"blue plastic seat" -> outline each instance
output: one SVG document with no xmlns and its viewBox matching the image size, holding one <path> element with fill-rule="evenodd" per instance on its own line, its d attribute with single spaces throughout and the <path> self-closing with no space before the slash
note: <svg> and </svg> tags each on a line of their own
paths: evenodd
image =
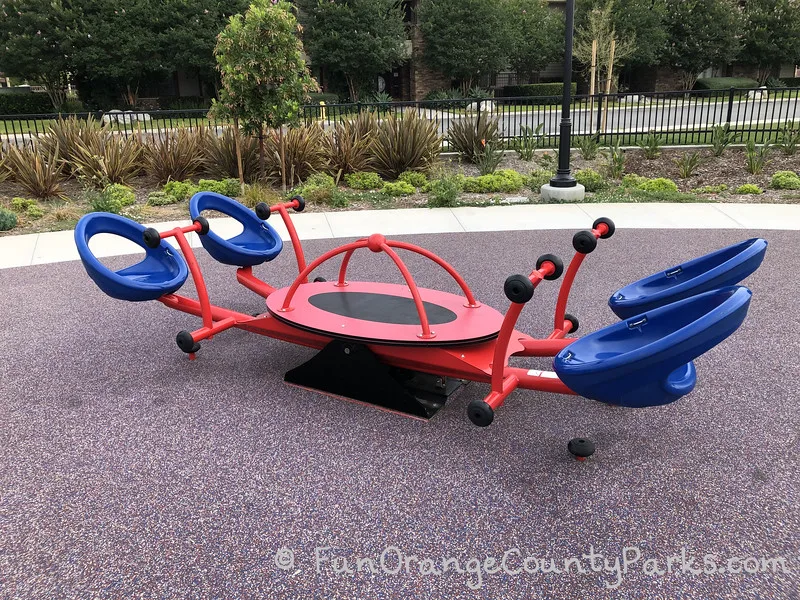
<svg viewBox="0 0 800 600">
<path fill-rule="evenodd" d="M 205 235 L 200 235 L 201 244 L 215 260 L 224 264 L 244 267 L 257 265 L 274 259 L 282 250 L 283 243 L 279 235 L 269 224 L 258 218 L 254 212 L 235 200 L 213 192 L 199 192 L 190 199 L 190 213 L 193 220 L 206 210 L 212 210 L 224 213 L 240 222 L 243 227 L 243 232 L 230 239 L 224 239 L 211 230 Z"/>
<path fill-rule="evenodd" d="M 610 297 L 609 306 L 616 315 L 624 319 L 688 297 L 722 287 L 737 284 L 757 269 L 763 260 L 767 247 L 767 241 L 760 238 L 752 238 L 692 260 L 635 282 L 619 290 Z"/>
<path fill-rule="evenodd" d="M 701 294 L 664 306 L 607 327 L 578 340 L 562 350 L 554 359 L 554 370 L 562 381 L 571 389 L 582 396 L 611 404 L 633 407 L 655 406 L 673 402 L 693 389 L 696 379 L 695 367 L 691 361 L 719 343 L 733 333 L 741 324 L 746 316 L 752 294 L 745 286 L 730 286 Z"/>
<path fill-rule="evenodd" d="M 157 299 L 163 295 L 173 293 L 181 287 L 188 277 L 188 268 L 182 256 L 163 240 L 157 248 L 150 248 L 145 245 L 143 237 L 145 226 L 115 214 L 105 213 L 89 213 L 80 219 L 74 232 L 75 242 L 82 262 L 89 276 L 107 295 L 119 299 L 131 301 L 144 301 Z M 146 256 L 141 262 L 117 271 L 113 271 L 104 265 L 93 255 L 88 245 L 91 238 L 101 232 L 120 236 L 134 242 L 145 250 Z"/>
</svg>

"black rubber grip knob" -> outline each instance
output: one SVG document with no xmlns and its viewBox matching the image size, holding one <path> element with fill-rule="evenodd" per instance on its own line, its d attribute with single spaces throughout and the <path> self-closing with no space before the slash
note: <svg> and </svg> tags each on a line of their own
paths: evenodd
<svg viewBox="0 0 800 600">
<path fill-rule="evenodd" d="M 592 228 L 596 229 L 599 224 L 604 224 L 608 227 L 608 231 L 604 234 L 600 236 L 602 240 L 603 239 L 607 239 L 611 237 L 615 232 L 615 225 L 613 221 L 609 218 L 605 217 L 600 217 L 594 221 Z"/>
<path fill-rule="evenodd" d="M 263 220 L 267 220 L 271 214 L 270 208 L 265 202 L 261 202 L 255 205 L 255 212 L 258 218 Z"/>
<path fill-rule="evenodd" d="M 468 405 L 468 417 L 473 424 L 480 427 L 485 427 L 491 424 L 494 418 L 494 410 L 484 401 L 479 399 L 475 399 Z"/>
<path fill-rule="evenodd" d="M 143 238 L 145 245 L 151 248 L 156 248 L 160 245 L 161 241 L 160 233 L 154 228 L 146 228 L 143 233 Z"/>
<path fill-rule="evenodd" d="M 576 233 L 573 238 L 573 246 L 576 251 L 582 254 L 588 254 L 595 250 L 597 243 L 597 239 L 591 231 L 584 230 Z"/>
<path fill-rule="evenodd" d="M 504 293 L 511 302 L 522 304 L 526 303 L 533 297 L 534 291 L 534 286 L 528 277 L 518 274 L 509 276 L 506 280 L 504 286 Z"/>
<path fill-rule="evenodd" d="M 594 443 L 590 440 L 583 438 L 573 438 L 568 444 L 568 451 L 575 456 L 579 458 L 586 458 L 594 454 L 596 448 Z"/>
<path fill-rule="evenodd" d="M 202 226 L 198 233 L 201 235 L 205 235 L 209 233 L 210 228 L 208 220 L 204 216 L 199 216 L 193 220 L 193 223 L 198 223 Z"/>
<path fill-rule="evenodd" d="M 190 332 L 184 330 L 178 333 L 176 337 L 176 341 L 178 346 L 183 352 L 188 353 L 192 353 L 196 352 L 200 349 L 200 345 L 195 342 Z"/>
<path fill-rule="evenodd" d="M 563 263 L 560 258 L 552 254 L 546 254 L 539 257 L 536 264 L 536 270 L 540 269 L 545 262 L 550 262 L 554 264 L 555 270 L 551 275 L 545 276 L 545 280 L 557 280 L 563 273 L 564 268 Z"/>
<path fill-rule="evenodd" d="M 302 212 L 304 209 L 306 205 L 305 201 L 303 197 L 299 195 L 296 195 L 291 198 L 292 201 L 297 200 L 298 202 L 298 207 L 294 209 L 296 213 L 297 212 Z"/>
</svg>

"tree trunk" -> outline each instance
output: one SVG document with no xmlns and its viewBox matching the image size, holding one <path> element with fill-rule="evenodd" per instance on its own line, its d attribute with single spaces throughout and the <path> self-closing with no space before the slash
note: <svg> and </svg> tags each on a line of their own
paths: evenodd
<svg viewBox="0 0 800 600">
<path fill-rule="evenodd" d="M 286 172 L 286 162 L 284 140 L 283 131 L 283 127 L 279 126 L 278 130 L 279 134 L 280 158 L 281 179 L 282 189 L 283 194 L 287 191 Z"/>
<path fill-rule="evenodd" d="M 685 91 L 689 91 L 693 88 L 697 81 L 699 74 L 682 71 L 681 74 L 681 80 L 682 86 Z"/>
<path fill-rule="evenodd" d="M 258 139 L 259 143 L 259 179 L 263 182 L 265 175 L 265 157 L 264 138 L 264 134 L 263 125 L 259 125 Z"/>
<path fill-rule="evenodd" d="M 349 74 L 345 75 L 348 88 L 351 102 L 358 102 L 358 93 L 353 76 Z"/>
<path fill-rule="evenodd" d="M 237 162 L 237 166 L 240 185 L 240 191 L 243 192 L 244 186 L 242 159 L 240 142 L 238 121 L 238 117 L 234 117 L 234 140 Z"/>
</svg>

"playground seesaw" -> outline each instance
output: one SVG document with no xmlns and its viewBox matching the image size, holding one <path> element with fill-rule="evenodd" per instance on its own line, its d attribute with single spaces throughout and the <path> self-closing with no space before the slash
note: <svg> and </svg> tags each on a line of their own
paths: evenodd
<svg viewBox="0 0 800 600">
<path fill-rule="evenodd" d="M 744 320 L 751 300 L 751 290 L 736 284 L 760 267 L 768 242 L 754 238 L 660 272 L 618 290 L 608 302 L 621 321 L 581 338 L 566 338 L 578 330 L 578 319 L 565 312 L 574 278 L 587 255 L 616 230 L 611 219 L 598 218 L 589 229 L 573 235 L 575 254 L 565 271 L 561 259 L 547 253 L 539 258 L 531 274 L 508 276 L 503 289 L 511 304 L 504 314 L 480 302 L 454 267 L 424 248 L 377 234 L 329 250 L 308 264 L 288 210 L 303 211 L 302 197 L 270 207 L 261 203 L 254 211 L 227 197 L 204 191 L 190 199 L 191 225 L 160 232 L 114 214 L 91 213 L 79 220 L 74 237 L 87 273 L 106 295 L 130 301 L 158 300 L 166 306 L 201 318 L 200 328 L 177 333 L 177 346 L 193 360 L 203 341 L 233 327 L 320 350 L 314 357 L 284 375 L 289 383 L 427 419 L 441 409 L 450 394 L 468 380 L 490 385 L 489 394 L 470 403 L 466 413 L 475 426 L 489 426 L 507 397 L 517 388 L 582 396 L 612 405 L 643 407 L 667 404 L 691 392 L 697 379 L 693 360 L 732 334 Z M 196 231 L 206 251 L 218 262 L 237 267 L 236 278 L 243 286 L 266 299 L 266 312 L 254 316 L 212 305 L 199 265 L 185 235 Z M 559 279 L 563 274 L 550 335 L 540 340 L 515 329 L 519 315 L 541 282 Z M 276 212 L 283 219 L 292 243 L 299 273 L 290 285 L 277 289 L 255 276 L 252 268 L 277 257 L 284 242 L 267 220 Z M 143 247 L 146 256 L 137 264 L 112 272 L 89 249 L 90 238 L 100 233 L 119 235 Z M 357 251 L 384 253 L 402 275 L 405 285 L 348 280 L 348 266 Z M 461 295 L 419 287 L 398 251 L 416 253 L 436 263 L 460 288 Z M 238 220 L 243 232 L 226 240 L 211 229 L 203 211 L 217 211 Z M 553 357 L 553 372 L 509 366 L 509 357 Z M 309 279 L 314 270 L 341 256 L 335 280 Z M 590 439 L 571 439 L 568 449 L 581 460 L 595 451 Z M 198 299 L 176 294 L 191 273 Z M 181 255 L 164 240 L 175 237 Z"/>
</svg>

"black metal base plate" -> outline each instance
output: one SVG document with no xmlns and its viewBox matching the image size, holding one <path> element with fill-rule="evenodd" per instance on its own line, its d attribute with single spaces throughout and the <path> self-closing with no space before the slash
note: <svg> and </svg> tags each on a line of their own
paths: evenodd
<svg viewBox="0 0 800 600">
<path fill-rule="evenodd" d="M 461 380 L 390 367 L 381 362 L 366 345 L 334 339 L 311 359 L 286 373 L 284 379 L 288 383 L 370 404 L 390 410 L 429 420 L 443 407 L 449 397 L 466 383 Z"/>
</svg>

